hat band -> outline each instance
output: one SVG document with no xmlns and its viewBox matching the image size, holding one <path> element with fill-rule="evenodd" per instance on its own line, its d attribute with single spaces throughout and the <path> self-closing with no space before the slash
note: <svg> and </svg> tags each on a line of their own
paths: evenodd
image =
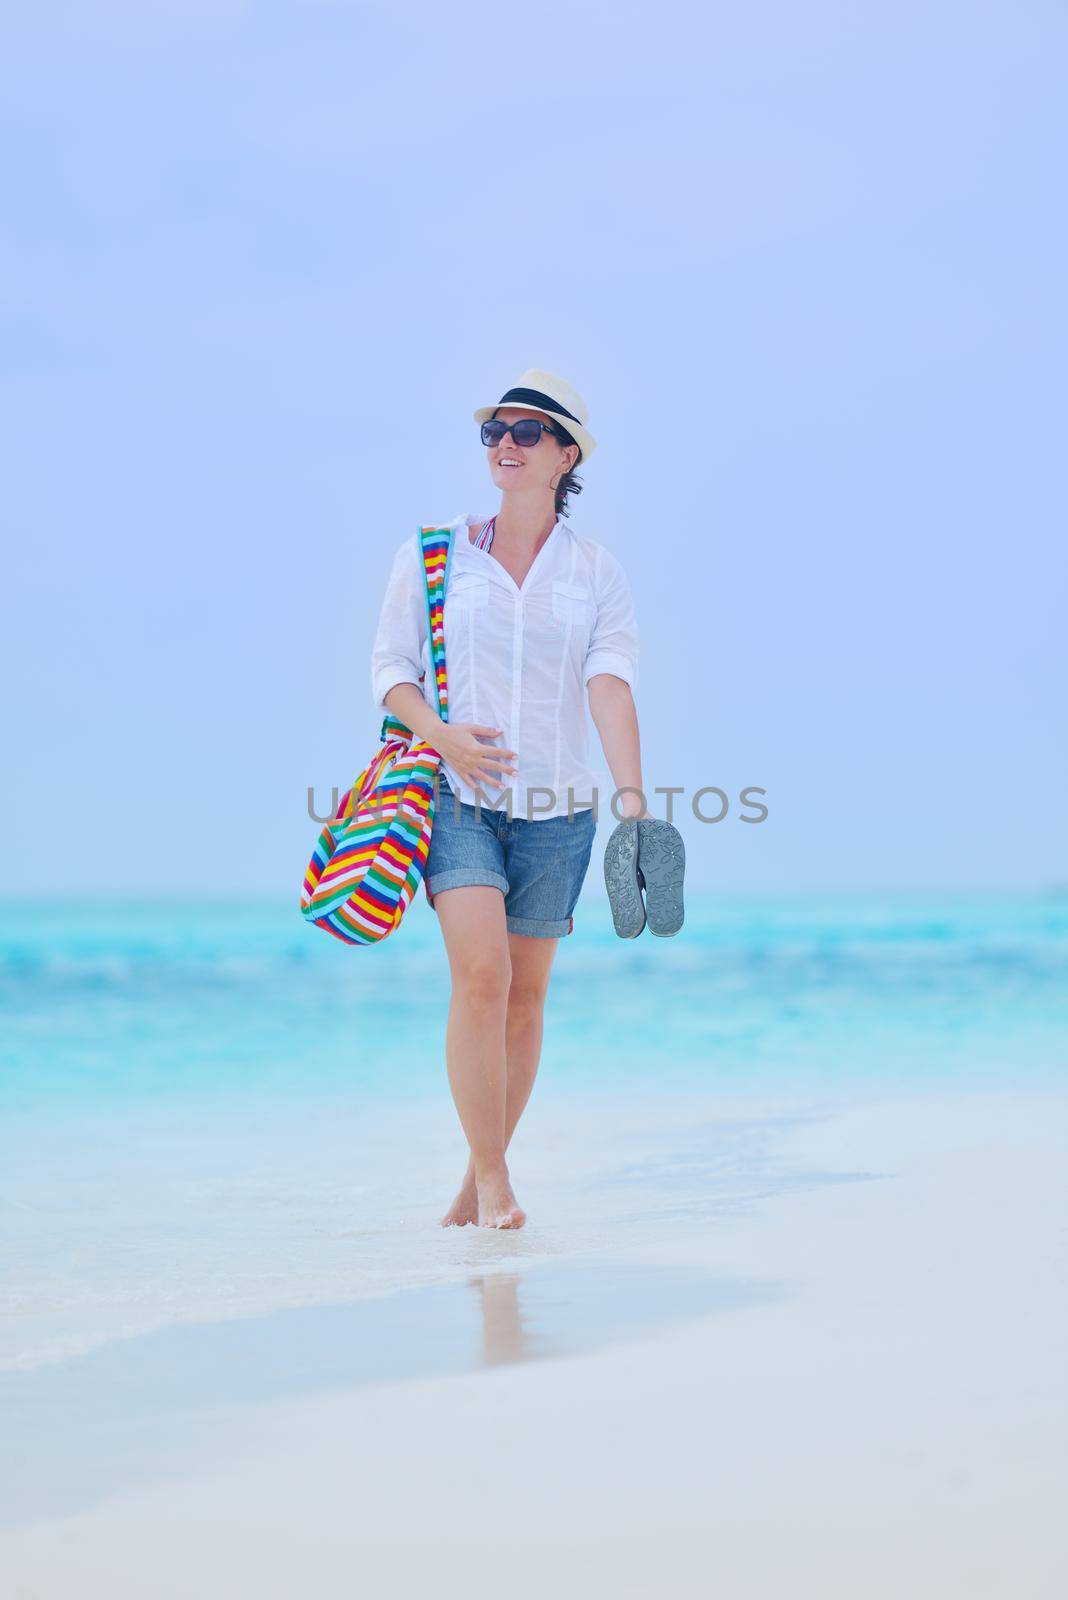
<svg viewBox="0 0 1068 1600">
<path fill-rule="evenodd" d="M 537 390 L 523 387 L 516 387 L 507 391 L 498 403 L 498 407 L 513 402 L 557 412 L 582 426 L 581 420 L 551 396 Z"/>
</svg>

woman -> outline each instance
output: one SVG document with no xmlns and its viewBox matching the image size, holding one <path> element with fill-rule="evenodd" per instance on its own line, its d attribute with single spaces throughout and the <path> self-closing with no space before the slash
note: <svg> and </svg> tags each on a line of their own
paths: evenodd
<svg viewBox="0 0 1068 1600">
<path fill-rule="evenodd" d="M 573 471 L 595 448 L 582 398 L 562 378 L 530 368 L 497 404 L 475 411 L 500 504 L 495 518 L 457 518 L 443 605 L 450 720 L 438 717 L 429 662 L 423 575 L 417 540 L 409 537 L 396 553 L 371 658 L 375 701 L 441 754 L 441 774 L 424 884 L 445 940 L 453 984 L 445 1047 L 451 1089 L 470 1150 L 468 1170 L 442 1224 L 518 1228 L 526 1219 L 511 1186 L 505 1152 L 532 1090 L 541 1052 L 545 998 L 558 939 L 573 931 L 573 914 L 589 864 L 597 818 L 587 744 L 583 687 L 619 795 L 613 811 L 618 818 L 643 817 L 639 731 L 632 691 L 637 682 L 638 640 L 631 594 L 623 567 L 605 546 L 575 533 L 566 520 L 567 495 L 581 490 Z"/>
</svg>

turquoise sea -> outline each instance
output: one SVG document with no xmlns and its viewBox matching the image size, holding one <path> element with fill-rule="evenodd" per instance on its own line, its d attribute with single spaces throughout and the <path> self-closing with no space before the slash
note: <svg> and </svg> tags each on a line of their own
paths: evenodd
<svg viewBox="0 0 1068 1600">
<path fill-rule="evenodd" d="M 968 1082 L 1005 1076 L 1031 1080 L 1064 1070 L 1068 1045 L 1068 893 L 731 898 L 688 895 L 685 928 L 674 939 L 616 939 L 605 901 L 586 892 L 578 909 L 575 933 L 558 945 L 547 1017 L 541 1081 L 560 1089 L 738 1090 Z M 350 949 L 305 922 L 285 901 L 4 903 L 0 955 L 0 1016 L 4 1025 L 2 1105 L 9 1113 L 226 1098 L 304 1101 L 337 1095 L 375 1101 L 441 1092 L 448 971 L 437 921 L 421 894 L 398 931 L 376 948 Z"/>
<path fill-rule="evenodd" d="M 1068 1061 L 1068 894 L 981 894 L 752 897 L 689 894 L 684 929 L 675 939 L 616 939 L 606 902 L 590 886 L 555 960 L 538 1083 L 508 1156 L 530 1224 L 512 1237 L 436 1227 L 465 1167 L 466 1149 L 449 1093 L 443 1056 L 449 973 L 437 921 L 422 897 L 382 946 L 353 950 L 303 922 L 295 904 L 276 900 L 5 903 L 0 951 L 3 1250 L 6 1265 L 0 1367 L 52 1366 L 163 1326 L 384 1296 L 400 1288 L 452 1283 L 478 1265 L 573 1260 L 597 1251 L 641 1248 L 788 1189 L 851 1180 L 848 1151 L 827 1171 L 793 1169 L 782 1153 L 791 1131 L 849 1102 L 891 1095 L 1062 1088 Z"/>
</svg>

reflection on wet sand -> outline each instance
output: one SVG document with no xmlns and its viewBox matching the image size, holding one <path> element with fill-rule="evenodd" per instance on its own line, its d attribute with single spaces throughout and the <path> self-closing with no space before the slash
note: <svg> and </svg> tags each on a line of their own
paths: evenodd
<svg viewBox="0 0 1068 1600">
<path fill-rule="evenodd" d="M 336 1391 L 589 1352 L 626 1339 L 653 1334 L 677 1321 L 777 1301 L 789 1290 L 775 1281 L 729 1278 L 623 1263 L 592 1261 L 473 1273 L 467 1281 L 353 1304 L 298 1308 L 244 1321 L 183 1325 L 112 1344 L 58 1365 L 0 1375 L 0 1406 L 7 1421 L 8 1447 L 0 1473 L 0 1526 L 20 1526 L 40 1517 L 80 1511 L 127 1484 L 182 1473 L 254 1440 L 274 1404 Z"/>
<path fill-rule="evenodd" d="M 528 1358 L 524 1345 L 524 1333 L 519 1294 L 520 1273 L 510 1272 L 493 1275 L 477 1275 L 468 1280 L 468 1285 L 478 1293 L 482 1318 L 482 1359 L 485 1366 L 493 1366 L 517 1362 Z"/>
</svg>

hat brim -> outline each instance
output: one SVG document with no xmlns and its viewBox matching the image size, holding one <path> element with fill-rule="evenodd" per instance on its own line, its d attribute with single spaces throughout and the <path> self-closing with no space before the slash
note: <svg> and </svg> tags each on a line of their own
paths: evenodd
<svg viewBox="0 0 1068 1600">
<path fill-rule="evenodd" d="M 579 423 L 574 419 L 549 409 L 517 402 L 499 402 L 493 405 L 479 408 L 473 413 L 474 421 L 481 423 L 492 418 L 495 412 L 505 406 L 537 412 L 551 418 L 567 431 L 579 446 L 581 453 L 581 459 L 584 463 L 592 454 L 596 448 L 596 442 L 591 434 Z"/>
</svg>

